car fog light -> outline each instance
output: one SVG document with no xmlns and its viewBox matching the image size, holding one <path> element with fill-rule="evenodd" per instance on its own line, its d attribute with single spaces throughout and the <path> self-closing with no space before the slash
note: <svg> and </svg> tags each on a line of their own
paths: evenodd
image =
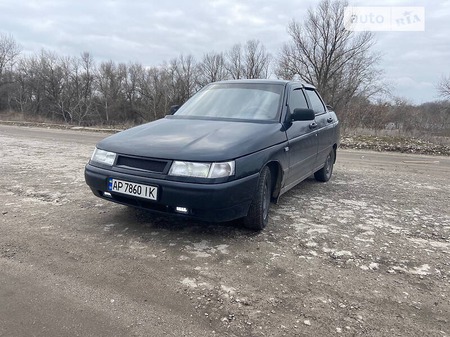
<svg viewBox="0 0 450 337">
<path fill-rule="evenodd" d="M 185 207 L 176 207 L 176 212 L 186 214 L 188 213 L 188 209 Z"/>
</svg>

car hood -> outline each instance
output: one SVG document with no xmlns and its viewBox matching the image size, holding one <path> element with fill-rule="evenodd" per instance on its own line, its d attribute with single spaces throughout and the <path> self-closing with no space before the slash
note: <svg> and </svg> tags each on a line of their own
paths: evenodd
<svg viewBox="0 0 450 337">
<path fill-rule="evenodd" d="M 129 129 L 104 139 L 97 144 L 98 148 L 109 151 L 136 156 L 191 161 L 224 161 L 234 159 L 263 149 L 282 142 L 286 140 L 286 135 L 280 123 L 266 123 L 243 121 L 233 121 L 193 119 L 171 117 L 162 119 Z"/>
</svg>

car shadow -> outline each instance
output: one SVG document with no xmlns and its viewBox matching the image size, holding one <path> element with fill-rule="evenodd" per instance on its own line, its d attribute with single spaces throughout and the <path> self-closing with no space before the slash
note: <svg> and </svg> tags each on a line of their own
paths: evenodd
<svg viewBox="0 0 450 337">
<path fill-rule="evenodd" d="M 194 240 L 199 239 L 205 240 L 225 238 L 229 239 L 242 237 L 247 238 L 258 236 L 261 232 L 251 230 L 244 227 L 240 219 L 232 221 L 220 223 L 206 222 L 186 217 L 162 213 L 158 213 L 136 208 L 124 206 L 117 206 L 113 211 L 103 216 L 104 223 L 108 226 L 106 232 L 117 234 L 127 237 L 134 236 L 145 242 L 152 240 L 161 233 L 172 237 L 183 237 Z"/>
<path fill-rule="evenodd" d="M 256 231 L 246 228 L 243 223 L 242 219 L 237 219 L 229 222 L 217 223 L 202 221 L 187 217 L 163 213 L 157 213 L 137 208 L 117 205 L 114 209 L 103 215 L 103 223 L 109 228 L 106 232 L 138 237 L 142 241 L 148 241 L 152 240 L 160 233 L 173 237 L 182 236 L 188 239 L 195 240 L 214 240 L 240 238 L 242 239 L 263 236 L 269 233 L 277 233 L 282 232 L 285 228 L 284 224 L 277 223 L 270 218 L 268 227 L 261 231 Z M 289 205 L 293 197 L 301 193 L 309 193 L 315 189 L 317 184 L 314 178 L 308 178 L 282 196 L 277 204 L 272 206 L 272 216 L 277 208 Z"/>
</svg>

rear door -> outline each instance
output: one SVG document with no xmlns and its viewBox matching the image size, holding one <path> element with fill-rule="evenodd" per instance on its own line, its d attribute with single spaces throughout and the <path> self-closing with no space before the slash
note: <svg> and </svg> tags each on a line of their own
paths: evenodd
<svg viewBox="0 0 450 337">
<path fill-rule="evenodd" d="M 313 165 L 313 169 L 316 170 L 320 168 L 325 162 L 326 158 L 330 152 L 333 144 L 334 134 L 334 122 L 336 122 L 328 111 L 323 101 L 317 91 L 312 88 L 306 88 L 305 92 L 310 108 L 314 110 L 315 114 L 316 131 L 318 148 L 317 149 L 317 156 Z"/>
<path fill-rule="evenodd" d="M 314 126 L 314 121 L 295 121 L 288 124 L 286 132 L 288 140 L 289 171 L 286 180 L 285 187 L 289 188 L 293 186 L 310 175 L 312 172 L 316 157 L 317 149 L 318 145 L 316 136 L 317 132 Z M 307 101 L 304 93 L 302 87 L 294 87 L 290 89 L 288 101 L 288 115 L 296 108 L 308 108 Z"/>
</svg>

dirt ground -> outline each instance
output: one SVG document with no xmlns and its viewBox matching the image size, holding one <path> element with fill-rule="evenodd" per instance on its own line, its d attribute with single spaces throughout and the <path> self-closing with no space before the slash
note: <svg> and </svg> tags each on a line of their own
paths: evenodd
<svg viewBox="0 0 450 337">
<path fill-rule="evenodd" d="M 107 202 L 95 197 L 84 182 L 83 170 L 96 142 L 106 135 L 79 131 L 0 126 L 0 336 L 422 336 L 450 336 L 450 157 L 411 155 L 348 150 L 339 150 L 333 178 L 327 184 L 308 179 L 282 197 L 278 205 L 272 205 L 269 225 L 264 231 L 257 233 L 243 229 L 238 222 L 219 224 L 202 223 L 170 216 L 156 215 Z"/>
</svg>

